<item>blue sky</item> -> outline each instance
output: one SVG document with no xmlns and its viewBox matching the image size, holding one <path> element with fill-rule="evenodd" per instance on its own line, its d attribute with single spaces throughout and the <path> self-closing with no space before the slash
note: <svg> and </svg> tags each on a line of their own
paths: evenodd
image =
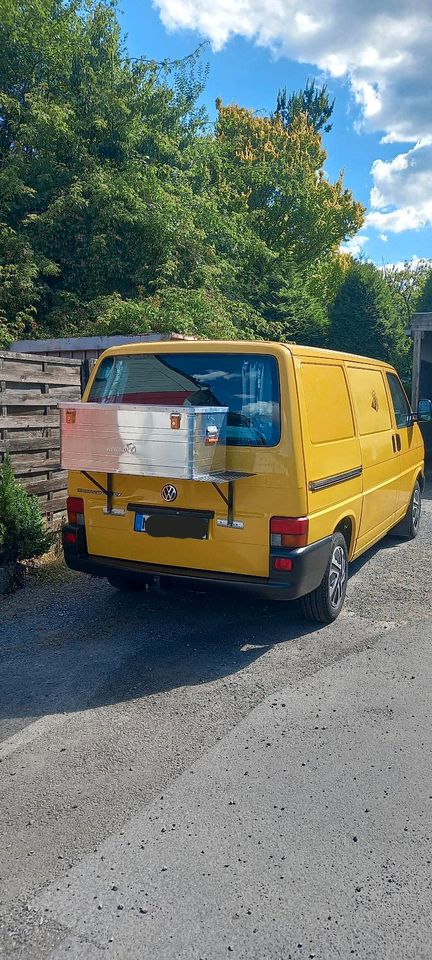
<svg viewBox="0 0 432 960">
<path fill-rule="evenodd" d="M 309 78 L 325 79 L 336 101 L 332 131 L 323 139 L 328 153 L 326 172 L 334 179 L 342 168 L 345 183 L 368 209 L 368 220 L 351 247 L 379 264 L 398 262 L 405 259 L 432 257 L 432 112 L 430 90 L 429 50 L 424 37 L 432 33 L 432 0 L 415 0 L 414 6 L 407 2 L 408 19 L 403 23 L 398 0 L 321 0 L 322 21 L 314 20 L 315 0 L 279 0 L 277 5 L 270 0 L 242 0 L 241 5 L 231 0 L 231 8 L 222 0 L 159 0 L 157 9 L 146 0 L 123 0 L 120 18 L 130 54 L 158 60 L 180 58 L 191 52 L 204 39 L 210 40 L 202 55 L 211 68 L 203 99 L 210 115 L 214 119 L 216 97 L 257 110 L 269 111 L 274 108 L 277 91 L 282 85 L 292 90 L 301 88 Z"/>
</svg>

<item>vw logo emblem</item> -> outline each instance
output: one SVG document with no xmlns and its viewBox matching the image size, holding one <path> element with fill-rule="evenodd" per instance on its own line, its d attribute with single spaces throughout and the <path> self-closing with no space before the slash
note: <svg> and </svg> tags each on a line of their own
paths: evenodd
<svg viewBox="0 0 432 960">
<path fill-rule="evenodd" d="M 172 502 L 176 500 L 177 496 L 177 490 L 175 486 L 171 484 L 167 484 L 162 488 L 161 495 L 163 499 L 167 502 Z"/>
</svg>

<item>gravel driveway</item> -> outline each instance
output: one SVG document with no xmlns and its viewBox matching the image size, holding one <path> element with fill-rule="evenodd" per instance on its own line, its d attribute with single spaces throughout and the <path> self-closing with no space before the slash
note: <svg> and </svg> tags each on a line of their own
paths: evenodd
<svg viewBox="0 0 432 960">
<path fill-rule="evenodd" d="M 1 632 L 0 711 L 0 779 L 1 787 L 0 910 L 2 917 L 0 948 L 4 956 L 46 960 L 63 940 L 62 928 L 50 912 L 41 915 L 37 899 L 48 884 L 54 891 L 86 856 L 137 816 L 254 710 L 287 686 L 295 692 L 301 683 L 333 665 L 341 665 L 375 648 L 387 634 L 395 638 L 411 623 L 431 632 L 432 492 L 426 491 L 421 530 L 416 542 L 408 543 L 389 538 L 352 566 L 346 608 L 336 624 L 314 629 L 300 620 L 295 605 L 271 604 L 232 594 L 181 594 L 119 595 L 106 583 L 69 572 L 60 564 L 42 571 L 27 589 L 0 601 Z"/>
</svg>

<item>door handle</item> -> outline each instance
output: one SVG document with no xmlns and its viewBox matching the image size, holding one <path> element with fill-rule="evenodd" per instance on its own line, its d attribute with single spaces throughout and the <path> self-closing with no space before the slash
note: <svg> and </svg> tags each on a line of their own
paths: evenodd
<svg viewBox="0 0 432 960">
<path fill-rule="evenodd" d="M 401 448 L 401 441 L 400 436 L 399 434 L 395 434 L 393 435 L 392 436 L 392 441 L 393 451 L 394 453 L 399 452 L 400 452 Z"/>
<path fill-rule="evenodd" d="M 397 451 L 400 452 L 401 450 L 401 439 L 399 434 L 397 434 L 395 435 L 396 441 Z"/>
</svg>

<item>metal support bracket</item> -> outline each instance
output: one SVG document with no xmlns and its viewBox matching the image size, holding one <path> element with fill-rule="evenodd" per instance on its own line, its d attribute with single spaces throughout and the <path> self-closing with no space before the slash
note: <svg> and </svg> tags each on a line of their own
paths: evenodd
<svg viewBox="0 0 432 960">
<path fill-rule="evenodd" d="M 228 490 L 228 495 L 227 497 L 216 482 L 212 481 L 212 485 L 216 490 L 220 496 L 223 500 L 227 507 L 227 521 L 226 525 L 229 527 L 233 527 L 234 503 L 234 480 L 227 480 Z"/>
<path fill-rule="evenodd" d="M 227 508 L 227 518 L 223 526 L 231 527 L 242 528 L 244 524 L 234 521 L 234 484 L 236 480 L 251 476 L 251 474 L 236 472 L 217 473 L 199 476 L 193 479 L 202 482 L 210 482 L 224 502 Z M 106 473 L 107 480 L 105 487 L 90 474 L 84 470 L 79 472 L 104 493 L 107 499 L 106 508 L 106 513 L 113 514 L 113 499 L 115 495 L 113 489 L 113 473 Z M 221 483 L 227 483 L 227 497 L 219 485 Z"/>
<path fill-rule="evenodd" d="M 107 483 L 106 487 L 99 483 L 95 478 L 85 471 L 81 471 L 81 474 L 92 483 L 100 490 L 105 494 L 107 499 L 106 510 L 107 514 L 111 514 L 113 509 L 113 489 L 112 480 L 113 478 L 111 473 L 107 473 Z"/>
<path fill-rule="evenodd" d="M 112 513 L 113 505 L 113 484 L 112 482 L 113 478 L 111 473 L 107 473 L 107 513 L 110 514 Z"/>
</svg>

